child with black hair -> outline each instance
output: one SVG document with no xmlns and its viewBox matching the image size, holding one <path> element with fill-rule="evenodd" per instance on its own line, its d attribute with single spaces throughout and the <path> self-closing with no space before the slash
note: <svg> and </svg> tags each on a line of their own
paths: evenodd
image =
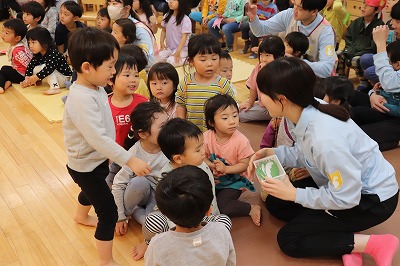
<svg viewBox="0 0 400 266">
<path fill-rule="evenodd" d="M 129 134 L 135 134 L 139 139 L 128 151 L 131 155 L 146 161 L 148 165 L 152 168 L 151 172 L 145 175 L 135 175 L 127 167 L 123 167 L 115 176 L 112 187 L 112 192 L 118 211 L 118 221 L 116 225 L 115 232 L 119 235 L 124 235 L 127 231 L 127 223 L 131 215 L 139 224 L 144 224 L 146 215 L 154 210 L 156 204 L 154 196 L 155 189 L 161 176 L 161 170 L 169 161 L 162 152 L 157 140 L 161 128 L 168 119 L 168 117 L 163 108 L 157 102 L 149 101 L 138 105 L 133 111 L 131 115 L 132 130 Z"/>
<path fill-rule="evenodd" d="M 86 27 L 86 25 L 79 21 L 83 13 L 83 8 L 79 4 L 74 1 L 70 0 L 71 1 L 66 1 L 61 5 L 59 15 L 60 22 L 58 24 L 55 31 L 55 42 L 57 46 L 59 52 L 63 54 L 68 50 L 68 40 L 70 33 L 76 30 L 76 29 Z"/>
<path fill-rule="evenodd" d="M 162 30 L 160 40 L 160 51 L 159 56 L 161 61 L 165 61 L 175 66 L 182 66 L 188 54 L 188 44 L 189 36 L 192 32 L 192 24 L 190 19 L 187 15 L 189 12 L 189 1 L 185 0 L 175 0 L 168 2 L 169 10 L 164 16 L 161 26 L 162 26 Z"/>
<path fill-rule="evenodd" d="M 215 184 L 213 175 L 210 169 L 204 161 L 205 152 L 204 154 L 203 135 L 199 128 L 194 124 L 186 120 L 179 118 L 175 118 L 168 121 L 161 130 L 158 138 L 158 142 L 164 155 L 169 159 L 169 163 L 165 165 L 161 171 L 163 173 L 173 171 L 171 170 L 189 165 L 196 166 L 208 174 L 208 178 L 212 185 L 211 190 L 213 197 L 211 204 L 212 206 L 211 215 L 202 217 L 204 222 L 218 222 L 224 225 L 226 229 L 230 230 L 232 225 L 230 218 L 224 214 L 220 214 L 217 203 L 215 193 Z M 135 260 L 141 259 L 145 253 L 152 238 L 156 235 L 167 231 L 176 225 L 159 211 L 155 211 L 147 215 L 143 228 L 144 242 L 132 248 L 132 255 Z"/>
<path fill-rule="evenodd" d="M 32 55 L 25 42 L 23 41 L 27 32 L 27 28 L 25 24 L 19 19 L 9 19 L 3 23 L 3 29 L 1 35 L 2 41 L 11 44 L 7 50 L 6 54 L 11 65 L 10 66 L 6 65 L 2 66 L 0 72 L 0 94 L 3 94 L 7 88 L 8 88 L 14 83 L 18 83 L 22 82 L 25 78 L 26 69 L 32 57 Z"/>
<path fill-rule="evenodd" d="M 45 10 L 45 14 L 43 20 L 39 25 L 47 29 L 50 33 L 53 39 L 55 38 L 55 32 L 58 21 L 58 12 L 56 7 L 55 6 L 55 0 L 34 0 L 43 6 Z"/>
<path fill-rule="evenodd" d="M 293 56 L 298 58 L 307 59 L 307 55 L 306 53 L 309 47 L 309 40 L 303 33 L 295 31 L 286 35 L 284 43 L 285 47 L 285 56 Z"/>
<path fill-rule="evenodd" d="M 158 28 L 157 18 L 156 16 L 157 12 L 149 0 L 138 0 L 133 2 L 132 8 L 136 13 L 140 20 L 142 22 L 145 24 L 152 30 L 153 34 L 157 34 Z"/>
<path fill-rule="evenodd" d="M 219 67 L 217 73 L 221 76 L 229 80 L 230 81 L 232 80 L 233 62 L 232 58 L 228 52 L 224 50 L 221 51 Z"/>
<path fill-rule="evenodd" d="M 254 153 L 249 140 L 241 133 L 237 130 L 239 123 L 239 110 L 236 101 L 228 95 L 224 95 L 220 94 L 208 99 L 205 105 L 204 111 L 208 130 L 203 133 L 206 158 L 205 161 L 213 173 L 216 183 L 216 193 L 217 201 L 220 212 L 232 217 L 250 216 L 255 225 L 260 226 L 261 220 L 261 210 L 260 206 L 238 200 L 244 189 L 254 192 L 255 188 L 245 174 L 250 158 Z"/>
<path fill-rule="evenodd" d="M 114 65 L 118 57 L 119 45 L 112 35 L 100 29 L 92 27 L 88 27 L 74 32 L 71 36 L 69 45 L 71 64 L 78 74 L 77 80 L 71 85 L 68 100 L 65 105 L 63 124 L 64 140 L 68 158 L 67 169 L 74 181 L 79 185 L 82 190 L 78 197 L 79 202 L 75 218 L 77 223 L 89 226 L 97 226 L 95 234 L 97 251 L 99 259 L 99 265 L 110 265 L 114 262 L 112 252 L 115 224 L 119 217 L 112 193 L 104 180 L 109 172 L 108 163 L 109 159 L 121 165 L 127 165 L 137 176 L 143 176 L 151 173 L 151 167 L 142 160 L 133 156 L 115 142 L 115 130 L 111 112 L 103 86 L 107 84 L 115 71 Z M 98 218 L 88 215 L 93 204 Z"/>
<path fill-rule="evenodd" d="M 137 89 L 135 93 L 139 94 L 147 98 L 148 99 L 150 99 L 150 93 L 148 88 L 146 84 L 147 82 L 147 71 L 148 61 L 147 56 L 143 49 L 137 45 L 135 44 L 127 44 L 122 47 L 121 48 L 121 54 L 125 54 L 134 57 L 136 61 L 140 79 L 138 88 Z"/>
<path fill-rule="evenodd" d="M 349 102 L 350 102 L 355 92 L 354 87 L 351 81 L 345 77 L 339 76 L 333 76 L 324 79 L 323 86 L 323 91 L 325 91 L 325 95 L 323 98 L 324 101 L 330 104 L 334 104 L 339 105 L 343 107 L 350 113 L 350 106 Z"/>
<path fill-rule="evenodd" d="M 112 32 L 111 25 L 111 19 L 108 13 L 108 11 L 106 7 L 102 7 L 104 8 L 99 9 L 96 19 L 96 26 L 106 31 L 111 33 Z"/>
<path fill-rule="evenodd" d="M 151 242 L 145 255 L 145 265 L 196 265 L 200 262 L 204 265 L 236 265 L 236 255 L 231 236 L 228 230 L 221 224 L 214 222 L 202 223 L 204 217 L 210 213 L 213 207 L 210 205 L 213 197 L 211 191 L 212 185 L 208 179 L 207 173 L 195 166 L 185 166 L 176 169 L 166 174 L 164 179 L 160 181 L 156 191 L 156 200 L 160 211 L 176 224 L 175 228 L 167 232 L 155 236 Z"/>
<path fill-rule="evenodd" d="M 65 82 L 69 80 L 72 74 L 72 72 L 64 56 L 58 52 L 54 45 L 54 43 L 48 30 L 42 27 L 38 27 L 28 31 L 27 36 L 29 47 L 34 55 L 27 68 L 25 76 L 25 80 L 21 82 L 21 86 L 24 88 L 29 86 L 36 85 L 38 81 L 42 80 L 50 85 L 49 90 L 43 91 L 43 94 L 50 95 L 57 94 L 61 92 L 60 88 L 65 87 Z"/>
<path fill-rule="evenodd" d="M 151 95 L 151 99 L 159 102 L 161 106 L 165 109 L 170 119 L 175 118 L 177 105 L 175 101 L 175 95 L 179 81 L 179 76 L 174 66 L 168 63 L 163 62 L 159 62 L 152 66 L 149 72 L 148 77 L 147 85 L 150 91 Z"/>
<path fill-rule="evenodd" d="M 45 16 L 46 11 L 42 5 L 35 1 L 31 1 L 24 4 L 23 4 L 21 8 L 23 13 L 22 18 L 22 19 L 27 26 L 28 30 L 33 29 L 40 25 L 40 24 L 43 20 Z"/>
<path fill-rule="evenodd" d="M 126 44 L 132 44 L 135 42 L 136 38 L 136 27 L 134 22 L 128 18 L 122 18 L 115 21 L 112 26 L 112 30 L 111 34 L 115 37 L 121 47 L 122 47 Z"/>
<path fill-rule="evenodd" d="M 270 120 L 271 118 L 266 108 L 262 106 L 260 102 L 255 100 L 259 99 L 260 95 L 259 89 L 256 82 L 256 78 L 259 72 L 264 66 L 277 59 L 284 56 L 285 52 L 285 47 L 283 42 L 281 38 L 274 35 L 270 35 L 266 36 L 259 46 L 258 51 L 258 55 L 259 63 L 255 67 L 249 77 L 246 83 L 246 87 L 250 89 L 250 95 L 248 99 L 240 104 L 239 107 L 240 112 L 239 115 L 240 122 L 244 122 L 266 120 Z"/>
</svg>

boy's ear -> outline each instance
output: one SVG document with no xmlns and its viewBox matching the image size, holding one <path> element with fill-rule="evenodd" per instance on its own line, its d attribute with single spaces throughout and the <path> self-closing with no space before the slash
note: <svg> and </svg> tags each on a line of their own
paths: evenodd
<svg viewBox="0 0 400 266">
<path fill-rule="evenodd" d="M 39 22 L 42 18 L 40 15 L 39 17 L 35 18 L 34 17 L 34 22 L 35 20 L 38 24 Z"/>
<path fill-rule="evenodd" d="M 79 17 L 78 16 L 74 16 L 73 18 L 74 22 L 79 21 Z"/>
<path fill-rule="evenodd" d="M 22 40 L 21 36 L 16 36 L 15 34 L 15 40 L 16 42 L 20 42 Z"/>
<path fill-rule="evenodd" d="M 87 62 L 83 62 L 81 66 L 81 70 L 83 73 L 87 73 L 90 69 L 91 66 L 89 62 L 85 61 Z"/>
<path fill-rule="evenodd" d="M 180 154 L 177 154 L 172 156 L 172 161 L 176 163 L 177 164 L 183 164 L 183 162 Z"/>
<path fill-rule="evenodd" d="M 206 213 L 205 216 L 207 217 L 211 215 L 212 211 L 212 205 L 210 205 L 210 207 Z"/>
<path fill-rule="evenodd" d="M 150 135 L 150 133 L 141 131 L 140 132 L 139 130 L 138 135 L 140 138 L 140 139 L 144 139 L 144 140 L 148 138 Z"/>
<path fill-rule="evenodd" d="M 396 71 L 400 70 L 400 61 L 396 61 L 393 65 L 394 70 Z"/>
</svg>

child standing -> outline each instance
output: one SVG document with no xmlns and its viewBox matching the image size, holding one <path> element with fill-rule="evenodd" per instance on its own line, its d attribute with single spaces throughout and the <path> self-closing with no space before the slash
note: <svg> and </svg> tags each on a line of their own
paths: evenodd
<svg viewBox="0 0 400 266">
<path fill-rule="evenodd" d="M 115 226 L 118 216 L 117 210 L 112 193 L 104 180 L 108 173 L 108 158 L 122 165 L 127 165 L 136 175 L 146 175 L 152 170 L 143 160 L 134 157 L 115 142 L 115 132 L 114 125 L 106 94 L 102 86 L 106 85 L 115 72 L 114 64 L 117 60 L 119 45 L 111 34 L 99 29 L 88 27 L 72 33 L 70 41 L 70 57 L 73 68 L 78 72 L 77 80 L 72 84 L 68 98 L 66 102 L 63 123 L 64 140 L 68 158 L 67 169 L 74 180 L 80 187 L 82 191 L 78 197 L 79 202 L 75 219 L 77 223 L 92 226 L 97 226 L 95 234 L 96 244 L 99 260 L 99 265 L 108 265 L 114 262 L 112 254 L 112 244 Z M 94 206 L 98 219 L 88 215 L 91 205 Z"/>
<path fill-rule="evenodd" d="M 20 84 L 24 88 L 36 84 L 40 79 L 50 85 L 49 90 L 43 92 L 44 94 L 49 95 L 57 94 L 61 92 L 60 88 L 65 87 L 65 81 L 69 80 L 72 72 L 64 56 L 58 52 L 54 45 L 54 43 L 48 30 L 41 27 L 36 28 L 28 31 L 27 38 L 30 49 L 34 55 L 28 66 L 26 71 L 25 80 Z"/>
<path fill-rule="evenodd" d="M 97 27 L 98 27 L 111 33 L 112 29 L 111 28 L 111 20 L 106 7 L 104 7 L 99 10 L 97 14 L 96 23 Z"/>
<path fill-rule="evenodd" d="M 215 72 L 218 70 L 221 51 L 221 46 L 215 38 L 209 34 L 200 34 L 190 38 L 188 46 L 188 63 L 194 67 L 196 71 L 192 74 L 186 75 L 179 85 L 176 93 L 177 111 L 177 117 L 189 120 L 198 126 L 203 131 L 207 130 L 204 114 L 204 105 L 206 100 L 217 94 L 227 94 L 236 99 L 236 96 L 232 85 L 229 80 L 220 76 Z"/>
<path fill-rule="evenodd" d="M 176 117 L 176 111 L 177 105 L 175 101 L 175 95 L 179 81 L 179 76 L 175 68 L 171 64 L 167 63 L 159 62 L 152 66 L 150 70 L 148 75 L 148 79 L 147 83 L 151 93 L 151 99 L 158 101 L 165 110 L 169 117 L 171 119 Z"/>
<path fill-rule="evenodd" d="M 126 44 L 132 44 L 135 42 L 136 38 L 136 27 L 134 22 L 128 18 L 122 18 L 117 20 L 113 23 L 112 30 L 111 34 L 115 37 L 121 47 L 122 47 Z"/>
<path fill-rule="evenodd" d="M 161 170 L 169 161 L 162 152 L 157 140 L 158 135 L 161 128 L 168 119 L 168 117 L 163 108 L 156 102 L 152 101 L 139 104 L 131 114 L 132 128 L 133 132 L 141 139 L 135 143 L 128 151 L 132 156 L 139 158 L 147 162 L 153 170 L 145 175 L 134 175 L 127 167 L 123 167 L 115 176 L 112 187 L 112 193 L 118 209 L 118 220 L 115 230 L 118 235 L 126 234 L 127 230 L 127 222 L 131 215 L 139 224 L 144 224 L 146 215 L 154 210 L 156 204 L 154 196 L 155 189 L 161 176 Z"/>
<path fill-rule="evenodd" d="M 240 112 L 239 114 L 240 122 L 244 122 L 266 120 L 270 120 L 271 118 L 266 108 L 258 101 L 255 100 L 260 97 L 260 93 L 256 81 L 257 76 L 261 68 L 278 58 L 283 57 L 285 52 L 285 47 L 283 42 L 281 38 L 277 36 L 271 35 L 265 38 L 259 46 L 258 53 L 259 63 L 256 65 L 246 83 L 246 86 L 250 89 L 250 94 L 249 99 L 240 104 L 239 107 Z"/>
<path fill-rule="evenodd" d="M 3 42 L 11 44 L 7 51 L 7 57 L 12 66 L 2 66 L 0 72 L 0 94 L 4 93 L 6 89 L 10 87 L 12 83 L 19 83 L 23 81 L 25 76 L 26 69 L 32 57 L 32 55 L 28 48 L 23 41 L 27 32 L 27 29 L 24 23 L 19 19 L 10 19 L 4 22 L 1 37 Z"/>
<path fill-rule="evenodd" d="M 170 9 L 163 19 L 161 26 L 163 26 L 160 39 L 160 60 L 170 63 L 175 66 L 181 66 L 185 60 L 187 56 L 188 38 L 192 31 L 192 25 L 190 20 L 187 14 L 189 10 L 189 4 L 187 0 L 172 0 L 167 3 Z"/>
<path fill-rule="evenodd" d="M 223 50 L 224 51 L 221 51 L 219 67 L 217 73 L 218 74 L 223 77 L 229 80 L 230 82 L 232 79 L 233 65 L 233 61 L 231 56 L 230 55 L 227 51 Z"/>
<path fill-rule="evenodd" d="M 36 28 L 43 20 L 45 16 L 45 10 L 43 6 L 37 2 L 35 1 L 31 1 L 24 4 L 23 4 L 21 8 L 23 13 L 22 18 L 24 22 L 27 26 L 28 30 Z"/>
<path fill-rule="evenodd" d="M 135 93 L 139 83 L 139 79 L 136 61 L 133 57 L 120 54 L 115 65 L 116 72 L 111 79 L 113 93 L 108 99 L 112 114 L 116 131 L 116 141 L 119 145 L 123 146 L 125 138 L 127 137 L 131 126 L 130 115 L 132 112 L 140 103 L 149 101 L 144 97 Z"/>
<path fill-rule="evenodd" d="M 55 6 L 55 1 L 53 0 L 34 0 L 37 2 L 42 5 L 45 10 L 45 13 L 44 18 L 40 25 L 41 26 L 47 29 L 50 33 L 53 39 L 55 38 L 55 32 L 58 21 L 58 12 L 56 7 Z"/>
<path fill-rule="evenodd" d="M 78 20 L 83 15 L 83 9 L 79 4 L 74 1 L 65 1 L 61 6 L 59 14 L 60 24 L 59 22 L 57 26 L 55 32 L 55 42 L 57 46 L 59 52 L 63 54 L 67 51 L 68 47 L 68 38 L 71 32 L 72 32 L 78 28 L 86 27 L 87 26 Z"/>
<path fill-rule="evenodd" d="M 160 211 L 176 224 L 175 229 L 161 234 L 154 237 L 150 244 L 145 256 L 145 265 L 195 265 L 200 263 L 204 265 L 236 265 L 236 256 L 232 240 L 228 230 L 222 224 L 210 222 L 206 224 L 202 223 L 203 217 L 209 214 L 212 209 L 211 203 L 213 196 L 211 190 L 212 186 L 206 173 L 197 167 L 193 166 L 184 166 L 168 173 L 164 179 L 160 181 L 159 186 L 156 191 L 156 198 Z"/>
<path fill-rule="evenodd" d="M 157 34 L 158 27 L 157 18 L 154 12 L 155 11 L 151 4 L 149 0 L 137 0 L 133 2 L 132 9 L 135 11 L 139 18 L 141 22 L 145 24 L 152 30 L 153 34 Z"/>
<path fill-rule="evenodd" d="M 205 114 L 208 130 L 203 133 L 206 158 L 205 161 L 212 171 L 216 180 L 216 191 L 217 201 L 220 212 L 231 217 L 250 216 L 254 223 L 259 227 L 261 220 L 261 207 L 237 200 L 242 193 L 242 189 L 247 189 L 253 192 L 256 190 L 253 185 L 245 176 L 245 172 L 248 166 L 250 158 L 254 153 L 249 140 L 241 133 L 237 129 L 239 122 L 239 112 L 237 104 L 233 98 L 227 95 L 216 95 L 208 100 L 205 105 Z"/>
</svg>

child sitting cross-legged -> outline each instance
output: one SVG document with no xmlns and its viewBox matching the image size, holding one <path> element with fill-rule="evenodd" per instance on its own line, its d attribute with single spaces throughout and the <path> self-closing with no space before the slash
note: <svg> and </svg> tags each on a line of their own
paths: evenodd
<svg viewBox="0 0 400 266">
<path fill-rule="evenodd" d="M 198 167 L 192 166 L 184 166 L 173 170 L 165 175 L 164 179 L 160 181 L 156 191 L 156 200 L 160 210 L 165 216 L 175 223 L 175 227 L 169 231 L 155 236 L 151 242 L 145 256 L 145 265 L 236 265 L 236 256 L 232 240 L 229 232 L 222 224 L 214 222 L 204 223 L 202 218 L 210 213 L 213 207 L 211 204 L 213 198 L 212 189 L 212 185 L 206 173 Z"/>
<path fill-rule="evenodd" d="M 250 216 L 256 225 L 260 227 L 261 217 L 261 208 L 257 205 L 252 205 L 246 202 L 240 201 L 238 199 L 242 193 L 243 189 L 247 189 L 253 192 L 255 191 L 253 184 L 246 177 L 245 172 L 248 166 L 250 158 L 254 152 L 248 139 L 241 133 L 237 130 L 239 123 L 239 112 L 238 107 L 234 99 L 227 95 L 220 94 L 213 97 L 208 100 L 205 105 L 205 114 L 207 125 L 209 130 L 203 133 L 206 156 L 205 161 L 212 171 L 216 180 L 216 191 L 217 201 L 220 211 L 230 217 Z"/>
<path fill-rule="evenodd" d="M 158 138 L 158 142 L 163 152 L 170 162 L 164 166 L 161 172 L 169 172 L 174 169 L 189 165 L 196 166 L 206 172 L 211 183 L 210 191 L 214 195 L 211 203 L 212 207 L 211 213 L 207 216 L 203 215 L 203 221 L 208 222 L 217 222 L 222 223 L 229 231 L 232 225 L 231 221 L 227 215 L 220 214 L 215 195 L 215 187 L 214 178 L 210 169 L 203 160 L 205 155 L 203 143 L 203 135 L 199 128 L 194 124 L 186 120 L 179 118 L 175 118 L 168 121 L 161 130 Z M 147 215 L 143 228 L 144 242 L 132 248 L 132 255 L 135 260 L 141 259 L 145 253 L 150 242 L 153 236 L 167 231 L 171 228 L 175 226 L 174 221 L 169 220 L 164 214 L 157 211 Z"/>
</svg>

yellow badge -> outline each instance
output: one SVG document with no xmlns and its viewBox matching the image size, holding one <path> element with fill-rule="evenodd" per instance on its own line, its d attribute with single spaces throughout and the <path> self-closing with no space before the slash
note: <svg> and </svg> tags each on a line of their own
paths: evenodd
<svg viewBox="0 0 400 266">
<path fill-rule="evenodd" d="M 335 50 L 334 46 L 330 45 L 327 45 L 325 48 L 326 55 L 329 56 L 333 56 L 335 52 Z"/>
<path fill-rule="evenodd" d="M 330 181 L 337 191 L 341 186 L 342 186 L 343 182 L 340 172 L 337 170 L 329 174 L 328 175 Z"/>
</svg>

